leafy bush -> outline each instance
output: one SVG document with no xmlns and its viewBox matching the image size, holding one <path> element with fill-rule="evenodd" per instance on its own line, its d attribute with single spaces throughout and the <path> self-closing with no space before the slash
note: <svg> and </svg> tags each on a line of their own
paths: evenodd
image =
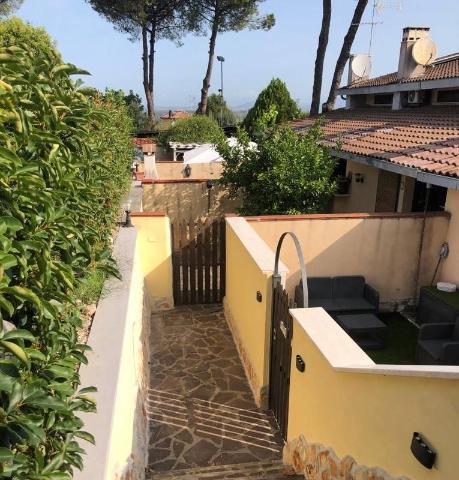
<svg viewBox="0 0 459 480">
<path fill-rule="evenodd" d="M 36 27 L 24 22 L 19 17 L 13 17 L 0 21 L 0 47 L 5 47 L 21 45 L 31 50 L 36 56 L 56 56 L 60 59 L 60 55 L 56 48 L 55 42 L 51 38 L 44 28 L 40 27 Z"/>
<path fill-rule="evenodd" d="M 241 215 L 318 213 L 326 209 L 335 187 L 331 178 L 334 167 L 334 162 L 327 150 L 318 144 L 321 134 L 320 125 L 316 124 L 306 135 L 298 134 L 288 127 L 283 126 L 275 128 L 262 138 L 256 147 L 243 129 L 238 132 L 238 144 L 233 146 L 223 143 L 219 146 L 219 151 L 224 159 L 221 183 L 227 187 L 232 198 L 242 198 Z"/>
<path fill-rule="evenodd" d="M 260 93 L 254 105 L 249 111 L 243 122 L 244 126 L 251 136 L 256 136 L 260 128 L 262 129 L 267 126 L 272 126 L 276 124 L 281 124 L 293 119 L 300 117 L 302 114 L 296 102 L 292 99 L 285 83 L 277 78 L 272 80 L 268 86 Z"/>
<path fill-rule="evenodd" d="M 130 135 L 133 127 L 121 97 L 111 93 L 88 96 L 69 76 L 80 72 L 73 66 L 59 63 L 57 54 L 42 52 L 39 56 L 32 47 L 0 48 L 0 253 L 0 478 L 17 479 L 71 479 L 73 467 L 81 468 L 83 451 L 78 443 L 79 437 L 93 442 L 91 434 L 84 431 L 76 412 L 95 410 L 94 401 L 87 395 L 92 389 L 79 389 L 78 367 L 81 362 L 86 363 L 86 346 L 78 343 L 76 330 L 81 324 L 77 304 L 86 279 L 97 271 L 116 275 L 116 268 L 110 256 L 111 235 L 116 219 L 120 200 L 128 184 L 133 152 Z M 15 329 L 6 332 L 4 321 L 14 325 Z"/>
<path fill-rule="evenodd" d="M 208 97 L 206 115 L 210 118 L 218 123 L 222 127 L 233 126 L 240 122 L 239 121 L 236 115 L 228 106 L 226 102 L 221 95 L 213 94 Z"/>
<path fill-rule="evenodd" d="M 217 144 L 225 138 L 223 131 L 215 121 L 206 116 L 200 115 L 196 115 L 185 119 L 176 121 L 175 125 L 166 131 L 160 134 L 159 141 L 162 145 L 168 145 L 169 142 L 177 142 L 202 144 L 206 143 Z"/>
</svg>

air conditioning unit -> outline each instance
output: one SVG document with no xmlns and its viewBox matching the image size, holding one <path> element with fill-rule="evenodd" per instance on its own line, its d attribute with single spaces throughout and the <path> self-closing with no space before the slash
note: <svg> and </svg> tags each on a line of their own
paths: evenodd
<svg viewBox="0 0 459 480">
<path fill-rule="evenodd" d="M 411 105 L 417 105 L 422 104 L 423 100 L 423 92 L 421 91 L 410 91 L 408 94 L 408 104 Z"/>
</svg>

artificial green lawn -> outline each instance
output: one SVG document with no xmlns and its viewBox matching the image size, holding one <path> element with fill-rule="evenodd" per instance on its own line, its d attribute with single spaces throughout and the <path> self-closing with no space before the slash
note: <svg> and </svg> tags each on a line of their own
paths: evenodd
<svg viewBox="0 0 459 480">
<path fill-rule="evenodd" d="M 375 363 L 380 364 L 399 364 L 403 365 L 410 364 L 415 364 L 415 354 L 418 332 L 418 328 L 411 323 L 398 313 L 381 313 L 377 316 L 388 326 L 386 345 L 384 349 L 378 350 L 367 350 L 366 352 Z"/>
<path fill-rule="evenodd" d="M 444 302 L 456 309 L 459 310 L 459 291 L 453 292 L 446 292 L 438 290 L 435 286 L 428 286 L 424 288 L 430 293 Z"/>
</svg>

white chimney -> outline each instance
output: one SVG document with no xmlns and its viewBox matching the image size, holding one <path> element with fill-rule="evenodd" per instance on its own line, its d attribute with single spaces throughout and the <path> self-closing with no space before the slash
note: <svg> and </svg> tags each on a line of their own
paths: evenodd
<svg viewBox="0 0 459 480">
<path fill-rule="evenodd" d="M 405 27 L 403 31 L 400 53 L 397 77 L 399 79 L 415 77 L 421 75 L 425 72 L 425 66 L 416 63 L 412 55 L 412 49 L 415 42 L 423 38 L 430 38 L 430 27 Z"/>
</svg>

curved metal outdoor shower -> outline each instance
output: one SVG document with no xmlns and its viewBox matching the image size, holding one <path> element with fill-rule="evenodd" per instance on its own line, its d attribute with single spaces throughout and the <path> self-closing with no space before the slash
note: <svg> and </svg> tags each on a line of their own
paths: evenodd
<svg viewBox="0 0 459 480">
<path fill-rule="evenodd" d="M 278 268 L 280 253 L 284 239 L 288 234 L 293 239 L 296 249 L 300 266 L 302 283 L 303 287 L 303 304 L 304 308 L 308 308 L 308 294 L 307 277 L 303 253 L 299 240 L 295 233 L 291 232 L 284 232 L 279 239 L 276 250 L 274 271 L 273 278 L 273 289 L 275 289 L 277 285 L 281 283 L 281 276 L 278 272 Z"/>
</svg>

